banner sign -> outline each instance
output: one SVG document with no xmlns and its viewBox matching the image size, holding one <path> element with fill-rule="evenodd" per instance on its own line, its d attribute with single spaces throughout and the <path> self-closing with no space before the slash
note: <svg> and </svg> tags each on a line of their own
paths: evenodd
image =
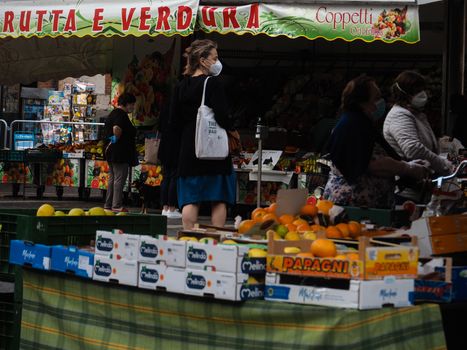
<svg viewBox="0 0 467 350">
<path fill-rule="evenodd" d="M 242 6 L 225 7 L 199 6 L 197 22 L 197 27 L 206 32 L 217 32 L 222 34 L 233 33 L 240 35 L 247 34 L 265 34 L 272 37 L 284 35 L 290 38 L 304 37 L 311 40 L 322 38 L 329 40 L 341 39 L 351 41 L 358 39 L 368 42 L 379 40 L 389 43 L 397 41 L 403 41 L 407 43 L 417 43 L 420 39 L 418 12 L 418 6 L 389 5 L 379 4 L 372 6 L 367 4 L 339 5 L 324 4 L 304 5 L 277 5 L 260 3 Z"/>
<path fill-rule="evenodd" d="M 111 36 L 116 35 L 123 36 L 130 35 L 139 36 L 147 34 L 155 36 L 161 34 L 168 36 L 176 34 L 184 36 L 192 34 L 195 26 L 199 0 L 167 0 L 163 1 L 141 0 L 132 1 L 122 0 L 74 0 L 54 1 L 40 0 L 34 1 L 28 0 L 26 1 L 0 1 L 0 38 L 7 37 L 42 37 L 49 36 L 54 37 L 61 36 L 65 37 L 78 36 Z"/>
</svg>

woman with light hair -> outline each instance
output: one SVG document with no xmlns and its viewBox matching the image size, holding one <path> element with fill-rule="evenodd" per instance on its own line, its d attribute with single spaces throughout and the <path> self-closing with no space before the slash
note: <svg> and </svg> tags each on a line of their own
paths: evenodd
<svg viewBox="0 0 467 350">
<path fill-rule="evenodd" d="M 178 175 L 177 190 L 179 205 L 182 210 L 182 218 L 184 229 L 191 229 L 197 221 L 201 203 L 211 203 L 212 225 L 220 227 L 225 225 L 227 213 L 227 204 L 234 204 L 236 192 L 236 179 L 230 155 L 222 160 L 202 160 L 197 158 L 195 152 L 195 137 L 197 114 L 201 102 L 205 80 L 210 77 L 206 84 L 205 104 L 213 109 L 216 121 L 220 127 L 229 130 L 231 126 L 228 111 L 227 101 L 222 83 L 218 76 L 222 69 L 222 65 L 218 57 L 217 44 L 210 40 L 195 40 L 185 51 L 186 64 L 184 72 L 184 77 L 175 89 L 171 105 L 171 128 L 179 131 L 181 140 L 177 175 Z"/>
</svg>

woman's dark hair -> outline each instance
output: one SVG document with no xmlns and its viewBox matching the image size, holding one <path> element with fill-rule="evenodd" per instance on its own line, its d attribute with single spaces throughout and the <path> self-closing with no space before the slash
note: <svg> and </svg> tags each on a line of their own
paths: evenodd
<svg viewBox="0 0 467 350">
<path fill-rule="evenodd" d="M 398 75 L 392 87 L 392 94 L 394 103 L 402 106 L 406 106 L 410 104 L 412 97 L 418 93 L 426 88 L 426 79 L 420 74 L 414 71 L 404 71 Z"/>
<path fill-rule="evenodd" d="M 125 107 L 129 104 L 132 104 L 136 102 L 136 99 L 134 95 L 129 93 L 122 93 L 118 98 L 118 105 Z"/>
<path fill-rule="evenodd" d="M 357 111 L 361 110 L 360 105 L 370 100 L 371 96 L 372 87 L 372 83 L 375 83 L 375 79 L 366 75 L 361 75 L 356 78 L 348 82 L 342 93 L 341 100 L 341 105 L 340 109 L 344 112 L 353 111 Z"/>
<path fill-rule="evenodd" d="M 193 41 L 189 47 L 185 49 L 185 52 L 183 56 L 187 59 L 187 62 L 183 74 L 186 75 L 191 76 L 196 70 L 200 65 L 200 58 L 207 58 L 210 54 L 213 49 L 217 49 L 217 44 L 211 40 L 207 39 L 203 39 L 201 40 L 197 40 Z"/>
</svg>

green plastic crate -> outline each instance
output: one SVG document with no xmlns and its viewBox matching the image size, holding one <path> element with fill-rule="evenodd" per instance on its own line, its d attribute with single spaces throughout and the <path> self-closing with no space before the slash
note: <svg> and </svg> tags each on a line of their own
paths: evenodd
<svg viewBox="0 0 467 350">
<path fill-rule="evenodd" d="M 21 318 L 21 303 L 15 302 L 13 294 L 7 293 L 0 293 L 0 349 L 3 350 L 3 349 L 14 350 L 19 349 L 20 320 Z"/>
<path fill-rule="evenodd" d="M 0 273 L 7 274 L 14 274 L 14 267 L 9 265 L 8 260 L 9 256 L 10 240 L 15 239 L 27 240 L 37 243 L 52 245 L 60 244 L 65 245 L 89 245 L 91 240 L 95 238 L 96 230 L 105 230 L 120 229 L 127 233 L 151 235 L 157 235 L 166 234 L 167 228 L 167 217 L 159 215 L 147 215 L 131 214 L 123 216 L 62 216 L 40 217 L 35 216 L 35 210 L 27 210 L 10 209 L 6 210 L 0 210 Z M 12 214 L 15 212 L 20 214 Z"/>
</svg>

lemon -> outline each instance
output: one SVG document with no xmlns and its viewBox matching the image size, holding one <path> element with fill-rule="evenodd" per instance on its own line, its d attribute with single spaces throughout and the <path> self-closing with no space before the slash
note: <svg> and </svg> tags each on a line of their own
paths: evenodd
<svg viewBox="0 0 467 350">
<path fill-rule="evenodd" d="M 292 231 L 288 232 L 285 236 L 285 240 L 300 240 L 300 234 L 299 236 L 298 232 L 294 231 Z"/>
<path fill-rule="evenodd" d="M 198 241 L 197 238 L 188 236 L 183 236 L 185 237 L 181 237 L 180 236 L 179 241 L 192 241 L 196 242 Z"/>
<path fill-rule="evenodd" d="M 80 208 L 74 208 L 69 211 L 68 216 L 84 216 L 85 214 L 84 210 Z"/>
<path fill-rule="evenodd" d="M 106 215 L 109 216 L 114 216 L 115 214 L 114 212 L 108 209 L 104 209 Z"/>
<path fill-rule="evenodd" d="M 58 216 L 66 216 L 66 214 L 62 211 L 55 211 L 55 214 L 53 215 Z"/>
<path fill-rule="evenodd" d="M 92 216 L 105 216 L 106 214 L 105 210 L 103 208 L 99 207 L 94 207 L 90 209 L 89 210 L 89 215 Z"/>
<path fill-rule="evenodd" d="M 37 211 L 36 216 L 54 216 L 55 210 L 53 206 L 49 204 L 43 204 L 43 205 L 39 207 Z"/>
<path fill-rule="evenodd" d="M 199 242 L 202 243 L 208 244 L 210 242 L 214 243 L 214 242 L 218 243 L 217 242 L 214 238 L 210 237 L 204 237 L 200 239 Z"/>
<path fill-rule="evenodd" d="M 285 247 L 284 249 L 284 253 L 287 254 L 297 254 L 301 252 L 301 249 L 297 247 Z"/>
<path fill-rule="evenodd" d="M 311 231 L 307 231 L 303 234 L 303 238 L 309 240 L 316 240 L 317 238 L 317 236 L 315 232 Z"/>
<path fill-rule="evenodd" d="M 223 244 L 230 245 L 234 245 L 238 243 L 232 240 L 225 240 L 221 243 Z"/>
<path fill-rule="evenodd" d="M 247 282 L 247 284 L 256 284 L 260 283 L 252 276 L 249 276 Z"/>
<path fill-rule="evenodd" d="M 249 250 L 248 254 L 250 258 L 263 258 L 267 256 L 267 252 L 265 250 L 257 248 L 253 248 Z"/>
<path fill-rule="evenodd" d="M 284 238 L 289 231 L 287 227 L 286 226 L 281 224 L 282 225 L 278 225 L 276 229 L 276 233 L 282 238 Z"/>
</svg>

